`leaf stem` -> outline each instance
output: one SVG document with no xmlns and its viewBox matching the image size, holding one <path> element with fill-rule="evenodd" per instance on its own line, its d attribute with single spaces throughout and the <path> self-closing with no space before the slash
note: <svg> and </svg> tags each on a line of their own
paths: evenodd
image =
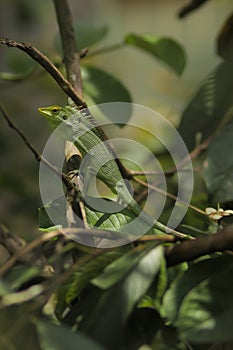
<svg viewBox="0 0 233 350">
<path fill-rule="evenodd" d="M 134 181 L 140 184 L 144 187 L 148 187 L 148 188 L 153 190 L 159 193 L 163 194 L 172 199 L 178 202 L 179 204 L 187 206 L 197 212 L 201 214 L 206 216 L 206 212 L 198 208 L 197 207 L 187 203 L 180 199 L 176 196 L 161 189 L 156 186 L 149 184 L 148 184 L 142 180 L 141 180 L 137 178 L 133 178 Z"/>
<path fill-rule="evenodd" d="M 95 50 L 89 51 L 88 52 L 86 56 L 87 57 L 89 58 L 90 57 L 96 56 L 102 54 L 108 53 L 119 49 L 125 46 L 125 43 L 123 42 L 119 42 L 121 43 L 118 43 L 111 45 L 100 48 Z"/>
</svg>

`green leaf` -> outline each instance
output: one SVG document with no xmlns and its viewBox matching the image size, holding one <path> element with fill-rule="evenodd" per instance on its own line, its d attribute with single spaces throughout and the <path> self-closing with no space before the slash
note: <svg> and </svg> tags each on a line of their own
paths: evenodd
<svg viewBox="0 0 233 350">
<path fill-rule="evenodd" d="M 59 289 L 57 295 L 56 315 L 60 318 L 64 310 L 68 306 L 70 306 L 73 301 L 79 297 L 83 289 L 86 288 L 89 283 L 92 279 L 100 274 L 106 266 L 119 257 L 126 248 L 121 248 L 107 253 L 103 255 L 99 256 L 83 265 L 74 272 L 70 281 L 67 281 L 67 283 L 62 285 Z"/>
<path fill-rule="evenodd" d="M 204 164 L 204 176 L 206 183 L 208 191 L 211 196 L 213 201 L 218 202 L 225 202 L 233 200 L 233 162 L 232 151 L 233 129 L 233 119 L 230 122 L 223 126 L 221 130 L 217 134 L 208 147 L 207 153 L 206 160 Z"/>
<path fill-rule="evenodd" d="M 178 316 L 182 303 L 184 299 L 192 289 L 200 283 L 205 280 L 209 277 L 220 273 L 231 263 L 233 263 L 231 256 L 222 256 L 216 258 L 208 259 L 195 264 L 186 271 L 180 274 L 171 285 L 164 297 L 164 309 L 169 320 L 174 323 Z"/>
<path fill-rule="evenodd" d="M 161 259 L 161 267 L 157 277 L 156 289 L 154 288 L 152 288 L 153 294 L 152 293 L 153 299 L 153 303 L 157 310 L 160 310 L 161 308 L 162 300 L 167 287 L 168 281 L 167 270 L 166 265 L 166 261 L 165 259 Z"/>
<path fill-rule="evenodd" d="M 69 304 L 76 298 L 78 297 L 82 290 L 86 287 L 90 280 L 102 273 L 103 269 L 120 256 L 120 251 L 116 250 L 117 251 L 110 252 L 100 256 L 89 262 L 88 262 L 75 272 L 72 277 L 72 280 L 67 289 L 66 296 L 66 302 Z"/>
<path fill-rule="evenodd" d="M 186 340 L 195 343 L 229 342 L 233 340 L 232 326 L 233 322 L 233 300 L 232 296 L 233 284 L 233 260 L 231 256 L 231 264 L 225 266 L 224 270 L 211 276 L 191 290 L 183 301 L 176 324 L 180 332 L 181 337 Z"/>
<path fill-rule="evenodd" d="M 103 199 L 86 196 L 88 203 L 92 203 L 93 207 L 85 203 L 85 207 L 87 220 L 88 224 L 92 227 L 97 227 L 103 229 L 107 229 L 112 231 L 116 231 L 120 232 L 122 227 L 128 223 L 132 220 L 135 219 L 136 215 L 126 208 L 120 211 L 120 205 L 119 208 L 119 212 L 112 214 L 107 214 L 103 212 L 97 210 L 92 208 L 103 208 L 104 211 L 102 200 Z M 117 210 L 117 203 L 107 198 L 102 198 L 106 201 L 106 205 L 116 205 L 116 212 Z"/>
<path fill-rule="evenodd" d="M 134 46 L 143 50 L 152 55 L 167 65 L 172 69 L 179 75 L 181 75 L 185 67 L 186 59 L 184 50 L 178 42 L 173 39 L 164 37 L 160 38 L 150 35 L 146 35 L 128 34 L 125 38 L 125 43 L 129 45 Z"/>
<path fill-rule="evenodd" d="M 220 64 L 204 81 L 198 91 L 184 111 L 182 117 L 178 130 L 186 145 L 190 151 L 198 144 L 202 142 L 211 135 L 212 135 L 220 124 L 227 112 L 232 107 L 233 74 L 232 73 L 232 62 L 227 61 Z"/>
<path fill-rule="evenodd" d="M 111 287 L 120 281 L 134 269 L 136 264 L 151 250 L 151 246 L 146 247 L 140 246 L 136 249 L 130 251 L 114 261 L 104 269 L 103 273 L 99 276 L 93 279 L 92 283 L 102 289 L 107 289 Z"/>
<path fill-rule="evenodd" d="M 166 261 L 164 257 L 161 260 L 161 264 L 160 269 L 157 275 L 152 284 L 147 292 L 143 297 L 137 304 L 138 309 L 139 308 L 152 308 L 158 310 L 159 310 L 160 315 L 162 315 L 162 310 L 161 306 L 162 302 L 162 299 L 167 288 L 167 274 Z"/>
<path fill-rule="evenodd" d="M 141 249 L 137 249 L 139 260 L 132 256 L 132 261 L 127 260 L 131 266 L 130 270 L 124 265 L 126 271 L 125 275 L 122 271 L 118 284 L 110 283 L 114 286 L 104 292 L 96 307 L 93 311 L 87 323 L 85 330 L 101 343 L 108 348 L 116 348 L 120 341 L 123 334 L 124 326 L 135 305 L 144 295 L 152 283 L 159 270 L 163 252 L 162 247 L 152 243 L 149 250 L 147 246 L 143 247 L 147 254 L 143 254 Z M 108 279 L 112 279 L 110 275 Z M 123 269 L 123 266 L 119 266 Z"/>
<path fill-rule="evenodd" d="M 101 104 L 111 102 L 126 102 L 130 103 L 132 102 L 130 94 L 126 88 L 118 79 L 106 72 L 94 67 L 88 66 L 82 68 L 83 83 L 84 89 L 84 93 L 90 97 L 95 104 Z M 127 123 L 131 115 L 131 105 L 124 109 L 124 124 Z M 115 123 L 117 123 L 117 116 L 110 114 L 105 116 Z"/>
<path fill-rule="evenodd" d="M 74 26 L 76 43 L 78 50 L 82 50 L 84 48 L 89 48 L 89 47 L 94 45 L 103 39 L 107 34 L 109 29 L 106 25 L 99 26 L 93 25 L 93 22 L 85 20 L 81 20 L 79 19 L 78 21 L 74 23 Z M 61 42 L 59 34 L 57 34 L 55 38 L 55 44 L 58 50 L 61 51 Z"/>
<path fill-rule="evenodd" d="M 99 345 L 84 335 L 80 333 L 74 333 L 68 328 L 61 325 L 59 326 L 46 322 L 38 321 L 40 322 L 36 322 L 36 326 L 38 333 L 40 343 L 43 350 L 75 350 L 79 349 L 86 350 L 103 350 L 103 347 Z"/>
<path fill-rule="evenodd" d="M 129 224 L 138 216 L 129 210 L 130 209 L 124 208 L 122 211 L 120 206 L 115 202 L 105 198 L 106 203 L 111 203 L 111 205 L 115 205 L 117 211 L 118 206 L 120 211 L 110 215 L 103 212 L 98 211 L 94 209 L 85 203 L 86 218 L 88 223 L 91 227 L 95 227 L 119 233 L 129 234 L 133 234 L 135 238 L 140 236 L 141 234 L 145 232 L 145 223 L 143 220 L 136 225 L 133 223 Z M 57 228 L 63 227 L 67 227 L 66 214 L 66 202 L 65 197 L 59 197 L 54 201 L 39 209 L 39 226 L 41 231 L 48 232 Z M 90 202 L 94 204 L 94 208 L 99 208 L 103 207 L 102 199 L 87 196 L 87 202 L 90 203 Z M 152 234 L 161 233 L 156 229 L 151 229 L 148 226 L 148 232 Z M 49 217 L 50 214 L 56 222 L 52 222 Z"/>
<path fill-rule="evenodd" d="M 126 207 L 122 211 L 122 208 L 117 202 L 104 198 L 107 206 L 110 205 L 115 207 L 116 213 L 112 214 L 104 213 L 96 210 L 91 207 L 85 203 L 85 207 L 87 220 L 88 224 L 92 227 L 96 227 L 118 233 L 118 237 L 125 237 L 127 242 L 129 238 L 133 240 L 145 233 L 150 234 L 165 234 L 157 228 L 152 227 L 143 220 L 137 220 L 136 225 L 134 219 L 139 216 Z M 94 208 L 103 208 L 104 210 L 102 199 L 87 196 L 86 198 L 90 198 Z M 89 199 L 87 203 L 90 203 Z"/>
</svg>

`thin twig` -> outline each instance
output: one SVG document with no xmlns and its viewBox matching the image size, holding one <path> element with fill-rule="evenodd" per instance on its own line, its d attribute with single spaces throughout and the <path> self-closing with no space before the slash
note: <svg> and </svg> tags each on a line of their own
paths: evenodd
<svg viewBox="0 0 233 350">
<path fill-rule="evenodd" d="M 232 226 L 229 226 L 214 234 L 202 236 L 194 240 L 185 241 L 165 248 L 165 257 L 167 262 L 167 266 L 172 266 L 185 261 L 191 261 L 201 256 L 216 252 L 222 252 L 226 250 L 233 250 L 233 231 Z M 117 232 L 111 232 L 103 230 L 99 230 L 93 229 L 89 230 L 77 228 L 63 228 L 65 229 L 57 230 L 43 234 L 43 235 L 31 242 L 21 249 L 16 252 L 0 269 L 0 276 L 4 275 L 15 263 L 28 253 L 30 253 L 39 246 L 55 237 L 62 235 L 68 236 L 73 235 L 94 235 L 110 238 L 110 236 Z M 170 242 L 170 243 L 174 242 L 174 237 L 167 235 L 156 236 L 146 235 L 136 240 L 136 242 L 142 242 L 157 241 L 163 243 Z M 109 249 L 97 249 L 90 255 L 86 256 L 85 261 L 113 249 Z M 73 264 L 71 270 L 73 271 Z"/>
<path fill-rule="evenodd" d="M 15 47 L 28 54 L 31 58 L 39 63 L 53 78 L 58 84 L 65 93 L 75 102 L 77 106 L 86 106 L 86 104 L 84 100 L 68 81 L 63 76 L 52 62 L 43 54 L 36 48 L 31 45 L 32 44 L 26 43 L 20 43 L 6 38 L 0 37 L 0 44 L 3 44 L 8 46 L 9 47 Z"/>
<path fill-rule="evenodd" d="M 184 201 L 180 199 L 176 196 L 164 190 L 153 185 L 147 183 L 142 180 L 141 180 L 137 178 L 133 178 L 134 181 L 142 185 L 143 186 L 153 190 L 159 193 L 163 194 L 172 199 L 178 202 L 179 204 L 187 206 L 192 209 L 201 214 L 206 216 L 206 213 L 202 210 L 198 208 L 197 207 L 187 203 Z"/>
<path fill-rule="evenodd" d="M 9 127 L 15 131 L 21 138 L 25 144 L 31 151 L 34 155 L 37 161 L 40 161 L 42 156 L 39 154 L 28 140 L 21 130 L 16 126 L 7 114 L 1 105 L 0 106 L 0 110 L 4 118 L 7 122 Z"/>
<path fill-rule="evenodd" d="M 68 4 L 66 0 L 54 0 L 54 4 L 56 12 L 57 19 L 59 26 L 64 55 L 64 59 L 67 75 L 68 80 L 77 92 L 81 97 L 83 96 L 82 81 L 80 66 L 80 59 L 76 45 L 75 34 L 73 26 L 73 21 L 71 12 Z"/>
<path fill-rule="evenodd" d="M 135 176 L 146 176 L 161 175 L 161 171 L 139 171 L 129 170 L 130 174 L 130 175 Z M 168 170 L 163 172 L 162 174 L 166 177 L 169 177 L 173 175 L 177 172 L 177 169 L 171 169 L 173 170 Z M 190 172 L 190 170 L 188 169 L 180 169 L 179 172 Z M 199 169 L 201 168 L 197 167 L 192 169 L 194 170 L 192 171 L 197 172 L 201 170 Z"/>
<path fill-rule="evenodd" d="M 23 257 L 30 253 L 35 249 L 40 246 L 44 243 L 54 238 L 54 237 L 65 236 L 69 239 L 75 238 L 75 241 L 78 237 L 87 236 L 101 238 L 103 239 L 118 240 L 122 239 L 125 243 L 125 237 L 120 236 L 120 234 L 114 231 L 107 230 L 103 230 L 92 228 L 88 229 L 84 228 L 72 228 L 68 227 L 68 228 L 59 229 L 46 233 L 35 239 L 26 245 L 21 248 L 17 249 L 14 254 L 0 269 L 0 276 L 4 275 L 15 263 Z M 139 238 L 135 241 L 141 242 L 152 241 L 157 241 L 162 243 L 167 242 L 174 242 L 175 238 L 171 235 L 146 235 Z M 106 252 L 106 249 L 102 250 Z M 114 249 L 113 247 L 109 249 Z"/>
<path fill-rule="evenodd" d="M 197 158 L 202 152 L 206 151 L 213 137 L 213 135 L 212 135 L 209 137 L 200 144 L 196 146 L 193 150 L 189 155 L 189 156 L 191 160 L 197 159 Z"/>
<path fill-rule="evenodd" d="M 48 302 L 51 296 L 52 296 L 59 286 L 67 282 L 78 269 L 89 262 L 98 257 L 105 254 L 112 249 L 107 249 L 105 250 L 96 250 L 90 254 L 89 255 L 85 255 L 81 257 L 66 270 L 61 274 L 57 275 L 52 284 L 50 283 L 47 284 L 47 293 L 43 293 L 43 294 L 36 304 L 36 309 L 40 308 Z"/>
<path fill-rule="evenodd" d="M 165 235 L 145 235 L 137 239 L 135 242 L 148 242 L 155 241 L 163 243 L 173 243 L 178 240 L 177 239 L 176 237 L 172 235 L 167 234 Z"/>
<path fill-rule="evenodd" d="M 124 42 L 119 42 L 121 43 L 118 43 L 108 46 L 97 49 L 96 50 L 88 51 L 87 55 L 88 59 L 90 57 L 96 56 L 100 54 L 103 54 L 108 53 L 112 51 L 118 50 L 120 48 L 124 47 Z"/>
<path fill-rule="evenodd" d="M 147 189 L 143 192 L 141 192 L 137 199 L 140 203 L 146 197 L 148 192 L 148 188 L 159 193 L 163 194 L 172 199 L 183 205 L 187 205 L 187 203 L 183 202 L 178 198 L 174 195 L 162 190 L 155 185 L 150 185 L 145 182 L 142 180 L 135 178 L 135 176 L 148 175 L 152 175 L 161 174 L 161 172 L 151 171 L 146 172 L 132 171 L 128 171 L 128 179 L 132 179 L 136 182 L 140 183 L 140 184 Z M 212 135 L 202 143 L 196 146 L 192 152 L 181 160 L 178 165 L 164 172 L 163 175 L 166 177 L 171 177 L 177 173 L 177 172 L 189 171 L 191 170 L 186 169 L 182 169 L 186 164 L 188 162 L 197 158 L 200 154 L 206 150 L 209 144 L 212 139 Z M 201 214 L 206 215 L 206 213 L 200 209 L 190 204 L 189 203 L 189 208 L 193 209 Z M 192 169 L 196 171 L 200 169 Z"/>
<path fill-rule="evenodd" d="M 97 230 L 91 230 L 87 231 L 86 229 L 78 228 L 68 228 L 66 229 L 60 229 L 45 233 L 39 237 L 29 243 L 21 249 L 18 250 L 0 269 L 0 276 L 4 275 L 18 260 L 20 260 L 22 256 L 24 256 L 29 253 L 33 250 L 40 246 L 44 243 L 56 237 L 63 235 L 67 236 L 68 234 L 85 235 L 91 234 L 92 235 L 95 233 L 100 235 L 104 233 L 105 237 L 108 233 L 108 231 L 104 232 Z"/>
<path fill-rule="evenodd" d="M 179 18 L 183 18 L 185 17 L 193 11 L 197 9 L 201 6 L 206 2 L 209 0 L 190 0 L 188 3 L 179 10 L 178 15 Z"/>
<path fill-rule="evenodd" d="M 23 141 L 27 147 L 34 155 L 36 160 L 39 162 L 41 161 L 43 163 L 55 173 L 58 177 L 62 179 L 63 183 L 69 188 L 72 184 L 66 174 L 63 173 L 42 156 L 34 147 L 29 141 L 21 130 L 15 125 L 6 112 L 0 104 L 0 110 L 4 118 L 7 122 L 10 128 L 14 130 L 20 137 Z"/>
<path fill-rule="evenodd" d="M 143 187 L 148 188 L 157 192 L 163 194 L 172 199 L 176 201 L 182 205 L 188 206 L 188 207 L 201 214 L 206 216 L 206 213 L 202 210 L 194 206 L 183 201 L 174 195 L 163 190 L 154 185 L 147 184 L 147 183 L 142 180 L 135 178 L 135 176 L 139 176 L 144 174 L 147 175 L 152 175 L 157 173 L 155 172 L 148 172 L 142 173 L 134 171 L 130 171 L 129 173 L 131 178 L 136 182 L 142 185 Z M 181 161 L 177 166 L 167 171 L 164 172 L 165 176 L 169 177 L 175 175 L 178 171 L 182 171 L 186 170 L 181 168 L 188 162 L 197 158 L 202 152 L 206 150 L 209 144 L 212 139 L 212 136 L 211 136 L 202 143 L 195 147 L 193 151 L 186 157 L 183 159 Z M 147 191 L 146 191 L 140 196 L 140 200 L 144 200 L 142 199 L 147 195 Z"/>
<path fill-rule="evenodd" d="M 46 233 L 45 234 L 36 239 L 29 243 L 21 249 L 18 250 L 0 269 L 0 276 L 4 275 L 13 265 L 25 255 L 27 254 L 43 243 L 49 240 L 62 234 L 61 232 L 57 231 L 54 231 Z"/>
<path fill-rule="evenodd" d="M 118 233 L 114 231 L 111 231 L 96 229 L 74 228 L 65 228 L 63 229 L 58 229 L 44 234 L 29 243 L 21 249 L 17 250 L 13 256 L 0 268 L 0 276 L 4 275 L 14 264 L 24 256 L 39 246 L 55 237 L 63 235 L 71 239 L 73 237 L 77 238 L 79 236 L 91 236 L 91 237 L 95 236 L 99 238 L 110 239 L 114 240 L 122 238 L 122 236 L 120 237 Z"/>
<path fill-rule="evenodd" d="M 0 244 L 4 246 L 11 255 L 13 254 L 23 247 L 26 243 L 25 241 L 16 235 L 15 235 L 7 229 L 4 225 L 0 224 Z"/>
</svg>

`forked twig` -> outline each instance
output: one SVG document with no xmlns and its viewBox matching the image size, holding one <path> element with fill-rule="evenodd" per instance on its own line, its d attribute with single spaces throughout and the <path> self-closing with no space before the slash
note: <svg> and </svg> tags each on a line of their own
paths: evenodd
<svg viewBox="0 0 233 350">
<path fill-rule="evenodd" d="M 3 44 L 9 47 L 15 47 L 28 54 L 31 58 L 39 63 L 53 78 L 58 84 L 65 93 L 75 102 L 77 106 L 87 106 L 84 100 L 82 97 L 64 77 L 56 67 L 45 55 L 32 45 L 28 43 L 20 43 L 6 38 L 0 37 L 0 44 Z"/>
</svg>

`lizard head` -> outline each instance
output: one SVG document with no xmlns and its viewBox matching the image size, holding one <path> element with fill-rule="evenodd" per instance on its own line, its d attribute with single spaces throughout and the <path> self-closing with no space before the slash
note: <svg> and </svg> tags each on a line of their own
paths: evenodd
<svg viewBox="0 0 233 350">
<path fill-rule="evenodd" d="M 46 118 L 53 127 L 57 127 L 59 125 L 63 122 L 68 120 L 68 119 L 72 113 L 71 112 L 67 107 L 62 107 L 57 105 L 53 105 L 51 106 L 38 108 L 38 110 L 43 117 Z"/>
</svg>

